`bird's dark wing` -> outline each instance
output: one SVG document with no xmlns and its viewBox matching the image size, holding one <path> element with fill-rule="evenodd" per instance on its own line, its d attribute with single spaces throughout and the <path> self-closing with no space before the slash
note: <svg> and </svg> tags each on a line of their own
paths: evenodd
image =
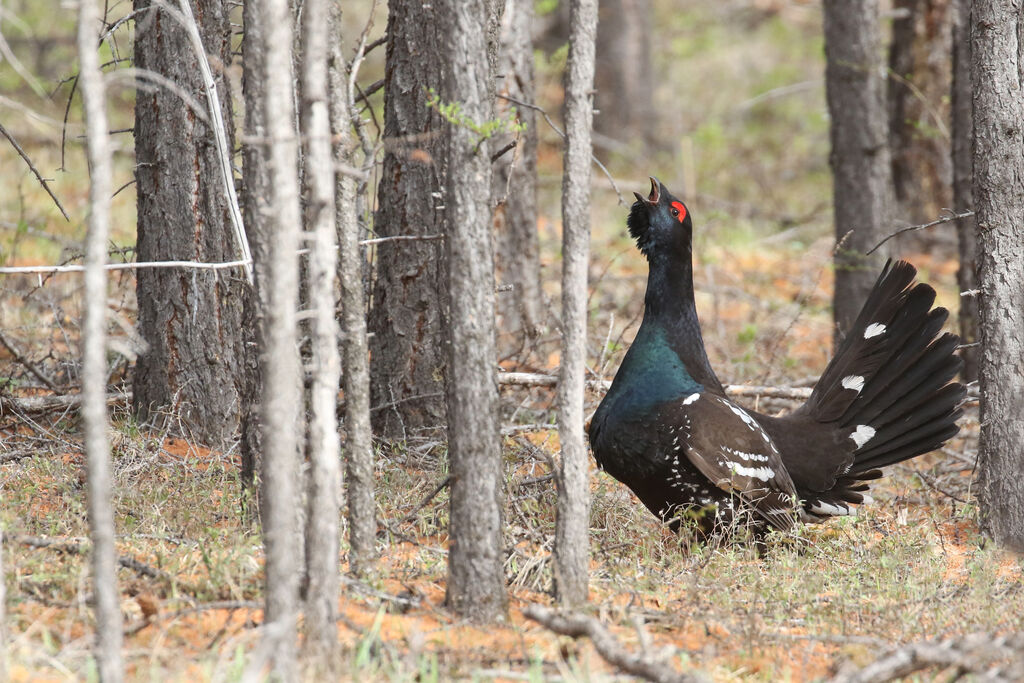
<svg viewBox="0 0 1024 683">
<path fill-rule="evenodd" d="M 758 514 L 774 526 L 784 530 L 792 527 L 797 517 L 799 505 L 796 489 L 776 447 L 768 434 L 748 412 L 725 397 L 705 392 L 692 395 L 662 409 L 671 413 L 661 420 L 674 424 L 678 440 L 675 463 L 681 454 L 717 487 L 742 499 Z"/>
</svg>

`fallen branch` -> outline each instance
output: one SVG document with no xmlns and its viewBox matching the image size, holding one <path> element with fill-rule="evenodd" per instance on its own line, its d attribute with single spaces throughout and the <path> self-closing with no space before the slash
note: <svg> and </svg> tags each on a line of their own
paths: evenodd
<svg viewBox="0 0 1024 683">
<path fill-rule="evenodd" d="M 85 539 L 53 537 L 41 537 L 18 534 L 7 534 L 4 540 L 26 546 L 41 549 L 51 549 L 56 551 L 70 554 L 83 555 L 89 550 L 90 545 Z M 162 580 L 170 583 L 175 581 L 174 577 L 168 573 L 150 566 L 132 557 L 121 554 L 118 558 L 118 565 L 131 570 L 144 577 Z"/>
<path fill-rule="evenodd" d="M 31 160 L 18 143 L 0 123 L 0 133 L 7 139 L 29 167 L 43 188 L 51 198 L 66 220 L 71 220 L 61 203 L 47 183 L 47 182 L 41 175 Z"/>
<path fill-rule="evenodd" d="M 1024 678 L 1024 632 L 1017 632 L 1006 636 L 998 637 L 985 633 L 970 634 L 961 638 L 915 643 L 895 649 L 863 668 L 841 671 L 829 683 L 885 683 L 931 668 L 955 668 L 958 678 L 966 674 L 980 674 L 988 681 L 1018 681 Z"/>
<path fill-rule="evenodd" d="M 80 405 L 82 399 L 81 394 L 68 394 L 64 395 L 55 395 L 17 398 L 0 396 L 0 415 L 10 412 L 29 413 L 36 414 L 76 407 Z M 131 398 L 130 394 L 117 393 L 108 395 L 107 400 L 108 405 L 128 402 Z"/>
<path fill-rule="evenodd" d="M 597 619 L 579 614 L 561 614 L 542 606 L 533 604 L 524 608 L 522 612 L 525 617 L 539 623 L 553 632 L 575 638 L 586 637 L 590 639 L 599 655 L 609 663 L 627 673 L 657 683 L 694 683 L 705 680 L 701 676 L 678 672 L 665 665 L 652 660 L 641 654 L 632 653 L 624 649 L 614 636 Z"/>
</svg>

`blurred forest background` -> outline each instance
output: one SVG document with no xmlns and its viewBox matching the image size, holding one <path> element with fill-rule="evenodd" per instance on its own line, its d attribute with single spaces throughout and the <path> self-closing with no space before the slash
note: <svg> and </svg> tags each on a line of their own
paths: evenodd
<svg viewBox="0 0 1024 683">
<path fill-rule="evenodd" d="M 834 229 L 822 6 L 813 0 L 609 0 L 599 4 L 593 153 L 607 170 L 592 169 L 586 379 L 611 379 L 642 316 L 646 266 L 624 226 L 633 190 L 645 193 L 652 174 L 685 200 L 693 217 L 696 297 L 711 362 L 724 382 L 799 391 L 812 385 L 831 355 Z M 780 543 L 762 558 L 753 547 L 693 544 L 666 531 L 617 481 L 592 470 L 590 615 L 603 621 L 616 644 L 661 672 L 694 671 L 715 680 L 819 680 L 868 666 L 885 648 L 928 640 L 947 656 L 915 661 L 949 671 L 981 670 L 1012 658 L 1024 602 L 1021 559 L 987 544 L 978 530 L 974 484 L 979 417 L 973 401 L 960 437 L 936 454 L 899 467 L 862 515 L 799 531 L 799 544 Z M 509 617 L 500 626 L 476 627 L 446 611 L 450 474 L 445 441 L 428 428 L 377 441 L 370 568 L 358 566 L 341 519 L 338 680 L 618 680 L 624 667 L 586 641 L 554 636 L 522 614 L 525 605 L 552 603 L 557 400 L 551 387 L 509 384 L 500 393 L 504 513 L 502 566 L 509 593 Z M 111 270 L 107 312 L 113 494 L 127 676 L 136 680 L 255 680 L 265 674 L 264 549 L 245 489 L 245 427 L 220 439 L 198 437 L 189 421 L 173 413 L 140 417 L 131 404 L 134 366 L 141 352 L 136 270 Z M 10 680 L 95 680 L 84 448 L 74 395 L 81 389 L 81 275 L 73 272 L 0 273 L 0 517 L 5 594 L 0 592 L 3 665 Z M 89 182 L 81 104 L 76 95 L 75 12 L 54 2 L 3 0 L 0 15 L 0 169 L 0 267 L 80 265 L 85 251 Z M 896 0 L 880 4 L 895 197 L 890 233 L 968 208 L 954 205 L 951 121 L 953 0 Z M 497 263 L 498 362 L 503 370 L 551 377 L 560 365 L 559 297 L 562 256 L 562 107 L 569 29 L 568 1 L 532 0 L 540 302 L 530 335 L 511 319 L 519 315 Z M 114 167 L 108 261 L 137 261 L 137 197 L 132 6 L 107 2 L 100 60 L 104 65 Z M 340 22 L 346 60 L 362 34 L 370 49 L 357 74 L 361 117 L 376 136 L 384 125 L 386 3 L 344 0 Z M 955 317 L 962 300 L 956 227 L 949 222 L 893 239 L 891 253 L 910 259 Z M 243 147 L 242 3 L 229 3 L 231 64 L 224 70 Z M 746 398 L 760 410 L 788 410 L 798 404 L 783 396 Z M 371 167 L 361 215 L 371 214 L 382 172 Z M 588 414 L 603 393 L 593 382 L 585 394 Z M 14 144 L 46 180 L 49 196 Z"/>
</svg>

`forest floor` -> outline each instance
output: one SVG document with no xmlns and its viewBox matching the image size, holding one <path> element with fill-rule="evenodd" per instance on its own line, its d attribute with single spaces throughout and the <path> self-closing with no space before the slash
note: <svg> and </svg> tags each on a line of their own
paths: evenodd
<svg viewBox="0 0 1024 683">
<path fill-rule="evenodd" d="M 1018 628 L 1024 605 L 1022 560 L 999 552 L 979 534 L 971 487 L 977 434 L 976 408 L 969 408 L 962 437 L 913 464 L 895 467 L 859 516 L 801 528 L 791 536 L 773 537 L 763 558 L 749 545 L 697 544 L 668 532 L 623 487 L 602 472 L 593 471 L 592 551 L 589 613 L 607 625 L 625 649 L 646 651 L 677 671 L 700 671 L 714 680 L 818 680 L 845 663 L 865 665 L 894 644 Z M 366 580 L 344 579 L 338 633 L 345 650 L 344 674 L 354 680 L 610 680 L 620 676 L 586 642 L 553 635 L 521 614 L 528 603 L 551 604 L 554 491 L 549 462 L 557 447 L 551 391 L 505 388 L 506 572 L 511 596 L 507 623 L 483 628 L 460 622 L 444 609 L 447 539 L 447 489 L 436 490 L 447 474 L 442 442 L 419 437 L 386 449 L 378 460 L 379 565 Z M 260 647 L 262 552 L 259 532 L 239 515 L 238 453 L 201 448 L 188 440 L 142 430 L 115 403 L 113 449 L 127 664 L 133 680 L 238 680 Z M 8 614 L 8 672 L 12 681 L 92 679 L 84 465 L 78 428 L 72 413 L 33 416 L 4 415 L 0 472 Z M 746 245 L 709 246 L 695 276 L 712 360 L 729 383 L 800 385 L 822 368 L 830 339 L 827 311 L 828 271 L 807 272 L 797 254 L 827 256 L 826 243 L 765 252 Z M 644 281 L 637 257 L 629 255 L 622 266 L 594 274 L 592 366 L 609 376 L 636 327 L 636 289 Z M 551 373 L 555 344 L 540 340 L 527 359 L 508 357 L 504 365 Z M 921 259 L 926 276 L 950 297 L 950 267 Z M 761 410 L 792 408 L 765 401 Z M 346 569 L 344 544 L 338 566 Z"/>
</svg>

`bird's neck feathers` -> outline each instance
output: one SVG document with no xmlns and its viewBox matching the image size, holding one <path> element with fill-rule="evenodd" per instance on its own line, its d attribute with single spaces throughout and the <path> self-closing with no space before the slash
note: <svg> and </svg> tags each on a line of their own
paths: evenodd
<svg viewBox="0 0 1024 683">
<path fill-rule="evenodd" d="M 645 303 L 645 311 L 642 326 L 656 326 L 664 330 L 666 338 L 685 366 L 689 375 L 699 383 L 712 390 L 721 390 L 721 385 L 711 367 L 706 354 L 694 300 L 691 250 L 687 247 L 685 253 L 664 255 L 655 253 L 649 254 L 649 272 Z"/>
</svg>

